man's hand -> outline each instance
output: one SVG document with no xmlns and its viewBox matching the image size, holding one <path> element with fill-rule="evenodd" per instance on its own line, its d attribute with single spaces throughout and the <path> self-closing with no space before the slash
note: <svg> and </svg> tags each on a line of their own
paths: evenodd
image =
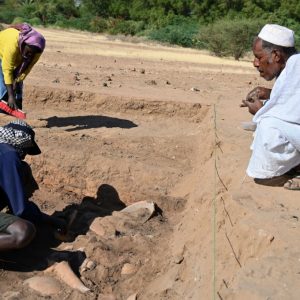
<svg viewBox="0 0 300 300">
<path fill-rule="evenodd" d="M 250 101 L 246 100 L 242 100 L 242 101 L 241 107 L 248 107 L 249 114 L 250 113 L 254 115 L 256 114 L 256 113 L 263 105 L 262 101 L 261 101 L 257 99 L 256 100 L 252 100 Z"/>
<path fill-rule="evenodd" d="M 265 100 L 270 98 L 271 91 L 272 90 L 267 88 L 261 87 L 257 87 L 250 91 L 246 97 L 246 101 L 248 101 L 252 102 L 256 100 Z"/>
<path fill-rule="evenodd" d="M 8 100 L 8 105 L 11 109 L 15 110 L 19 108 L 18 107 L 16 103 L 16 99 L 15 101 L 14 97 L 10 98 Z"/>
<path fill-rule="evenodd" d="M 242 102 L 240 105 L 240 107 L 248 107 L 249 112 L 254 115 L 263 105 L 262 99 L 263 100 L 269 99 L 271 93 L 271 89 L 266 88 L 262 87 L 257 87 L 255 88 L 247 94 L 246 99 L 247 100 L 242 100 Z"/>
<path fill-rule="evenodd" d="M 15 98 L 14 93 L 13 85 L 12 84 L 8 84 L 6 85 L 8 96 L 8 106 L 12 109 L 18 109 L 18 106 L 17 106 Z"/>
</svg>

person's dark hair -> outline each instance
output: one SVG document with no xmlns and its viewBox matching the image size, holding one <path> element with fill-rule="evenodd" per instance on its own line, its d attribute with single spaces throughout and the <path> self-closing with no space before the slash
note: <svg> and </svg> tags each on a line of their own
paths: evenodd
<svg viewBox="0 0 300 300">
<path fill-rule="evenodd" d="M 281 52 L 287 60 L 290 56 L 291 56 L 298 53 L 295 47 L 287 47 L 279 46 L 261 39 L 262 41 L 262 48 L 267 51 L 270 52 L 277 50 Z"/>
</svg>

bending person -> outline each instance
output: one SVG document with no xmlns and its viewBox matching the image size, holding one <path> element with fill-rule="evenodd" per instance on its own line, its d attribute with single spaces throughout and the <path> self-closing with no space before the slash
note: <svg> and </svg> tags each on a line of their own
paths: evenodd
<svg viewBox="0 0 300 300">
<path fill-rule="evenodd" d="M 255 57 L 253 63 L 259 72 L 261 77 L 269 81 L 275 78 L 276 80 L 267 102 L 259 107 L 257 100 L 251 101 L 244 101 L 244 104 L 255 114 L 253 120 L 257 126 L 254 139 L 251 147 L 252 151 L 252 155 L 247 170 L 247 174 L 251 177 L 255 178 L 257 183 L 268 184 L 268 179 L 277 179 L 286 174 L 300 164 L 300 108 L 299 104 L 300 98 L 300 54 L 298 54 L 294 46 L 294 32 L 288 28 L 273 24 L 267 24 L 261 30 L 253 45 L 253 52 Z M 285 187 L 293 189 L 295 186 L 295 181 L 287 181 Z"/>
<path fill-rule="evenodd" d="M 27 24 L 17 24 L 19 25 L 14 25 L 0 32 L 0 100 L 5 100 L 12 109 L 22 109 L 23 87 L 23 81 L 39 58 L 45 47 L 45 38 L 39 33 Z"/>
<path fill-rule="evenodd" d="M 28 199 L 32 195 L 26 195 L 25 186 L 26 180 L 30 179 L 31 173 L 31 169 L 23 160 L 27 154 L 32 155 L 37 155 L 41 153 L 39 148 L 34 139 L 35 134 L 32 128 L 26 123 L 20 120 L 16 120 L 0 128 L 0 210 L 6 207 L 10 210 L 11 214 L 35 224 L 43 223 L 47 223 L 51 225 L 57 230 L 64 231 L 67 223 L 62 219 L 50 216 L 40 211 L 37 205 Z"/>
</svg>

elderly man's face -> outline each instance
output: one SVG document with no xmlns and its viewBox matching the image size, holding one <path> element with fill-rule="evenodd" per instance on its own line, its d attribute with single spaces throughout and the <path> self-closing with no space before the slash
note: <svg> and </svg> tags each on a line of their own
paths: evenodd
<svg viewBox="0 0 300 300">
<path fill-rule="evenodd" d="M 273 79 L 279 75 L 281 70 L 281 66 L 277 61 L 275 53 L 271 52 L 268 51 L 262 48 L 262 40 L 257 38 L 255 42 L 254 42 L 252 50 L 255 57 L 253 63 L 254 66 L 256 67 L 260 74 L 260 76 L 269 81 Z"/>
</svg>

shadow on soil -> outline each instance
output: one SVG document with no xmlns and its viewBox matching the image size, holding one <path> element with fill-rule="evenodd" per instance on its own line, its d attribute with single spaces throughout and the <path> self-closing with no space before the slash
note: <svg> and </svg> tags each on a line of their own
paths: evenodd
<svg viewBox="0 0 300 300">
<path fill-rule="evenodd" d="M 117 191 L 113 186 L 106 184 L 99 185 L 96 198 L 88 197 L 84 197 L 80 204 L 72 204 L 67 206 L 61 211 L 54 212 L 53 216 L 65 219 L 68 224 L 69 222 L 68 233 L 61 238 L 58 238 L 54 228 L 41 224 L 36 225 L 37 233 L 35 238 L 31 244 L 25 248 L 18 250 L 0 253 L 0 269 L 22 272 L 42 271 L 56 262 L 64 261 L 68 261 L 75 273 L 79 273 L 79 268 L 83 261 L 86 257 L 84 252 L 80 251 L 60 251 L 52 249 L 59 246 L 63 242 L 73 242 L 77 236 L 86 234 L 91 224 L 95 218 L 111 215 L 113 211 L 117 211 L 122 209 L 126 206 L 120 199 Z M 34 190 L 38 188 L 38 185 L 31 173 L 31 180 L 27 178 L 24 184 L 28 195 L 32 195 Z"/>
<path fill-rule="evenodd" d="M 105 116 L 91 115 L 86 116 L 62 117 L 56 117 L 56 116 L 45 119 L 40 119 L 48 122 L 47 126 L 48 128 L 55 127 L 63 127 L 74 126 L 74 128 L 65 129 L 67 131 L 72 131 L 86 129 L 98 128 L 102 127 L 111 128 L 117 127 L 127 129 L 133 128 L 138 126 L 136 124 L 129 120 L 110 117 Z"/>
</svg>

